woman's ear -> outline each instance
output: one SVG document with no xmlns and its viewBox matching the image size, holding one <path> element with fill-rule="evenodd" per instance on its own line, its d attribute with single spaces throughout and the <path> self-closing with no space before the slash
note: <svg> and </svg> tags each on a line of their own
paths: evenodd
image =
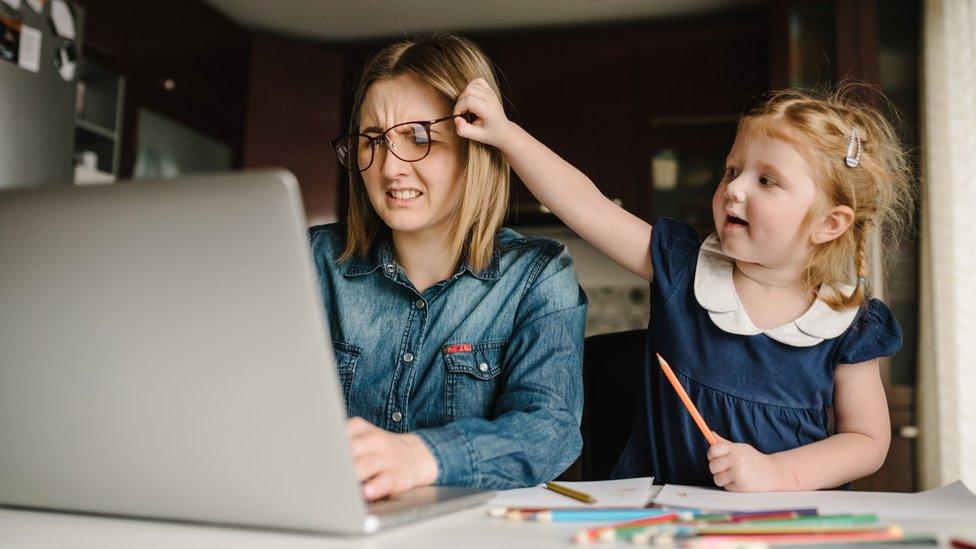
<svg viewBox="0 0 976 549">
<path fill-rule="evenodd" d="M 845 233 L 854 221 L 854 212 L 850 207 L 841 205 L 832 207 L 824 215 L 820 217 L 812 232 L 811 239 L 812 243 L 816 245 L 823 244 L 835 240 Z"/>
</svg>

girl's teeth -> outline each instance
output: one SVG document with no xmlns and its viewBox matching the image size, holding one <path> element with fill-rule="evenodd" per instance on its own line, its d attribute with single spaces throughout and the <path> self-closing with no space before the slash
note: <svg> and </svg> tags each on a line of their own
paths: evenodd
<svg viewBox="0 0 976 549">
<path fill-rule="evenodd" d="M 422 194 L 418 191 L 414 190 L 407 190 L 405 191 L 391 191 L 391 195 L 396 199 L 405 200 L 414 198 Z"/>
</svg>

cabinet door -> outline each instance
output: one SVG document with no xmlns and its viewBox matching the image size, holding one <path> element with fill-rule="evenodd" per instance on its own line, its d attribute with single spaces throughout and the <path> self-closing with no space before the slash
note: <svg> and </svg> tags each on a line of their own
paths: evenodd
<svg viewBox="0 0 976 549">
<path fill-rule="evenodd" d="M 621 199 L 627 208 L 642 216 L 642 201 L 631 196 L 635 179 L 634 147 L 636 102 L 635 81 L 634 31 L 630 29 L 605 29 L 597 31 L 556 31 L 494 37 L 481 42 L 497 66 L 510 117 L 548 146 L 589 176 L 606 195 Z M 540 214 L 538 203 L 516 177 L 512 190 L 512 203 L 517 223 L 552 222 L 553 217 Z"/>
<path fill-rule="evenodd" d="M 639 118 L 642 135 L 654 135 L 661 121 L 672 122 L 664 126 L 682 125 L 683 120 L 692 125 L 700 121 L 733 121 L 767 86 L 767 61 L 768 38 L 764 13 L 756 12 L 713 20 L 676 22 L 648 27 L 638 35 L 638 78 Z"/>
</svg>

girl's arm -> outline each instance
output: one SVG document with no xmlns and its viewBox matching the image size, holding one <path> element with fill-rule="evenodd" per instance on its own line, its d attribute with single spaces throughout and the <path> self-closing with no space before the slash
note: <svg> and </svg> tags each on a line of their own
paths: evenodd
<svg viewBox="0 0 976 549">
<path fill-rule="evenodd" d="M 472 124 L 460 117 L 454 119 L 459 136 L 497 147 L 535 197 L 578 234 L 620 265 L 648 281 L 653 277 L 650 251 L 651 225 L 620 207 L 603 195 L 590 179 L 507 118 L 497 96 L 484 79 L 476 79 L 467 86 L 456 103 L 454 114 L 471 113 L 478 117 Z"/>
<path fill-rule="evenodd" d="M 890 441 L 890 421 L 886 398 L 879 371 L 878 361 L 874 359 L 860 364 L 843 364 L 836 367 L 834 400 L 835 422 L 835 434 L 822 441 L 770 455 L 761 454 L 750 446 L 723 441 L 710 447 L 708 456 L 716 484 L 734 491 L 773 491 L 816 490 L 836 487 L 871 474 L 879 469 L 885 461 Z"/>
</svg>

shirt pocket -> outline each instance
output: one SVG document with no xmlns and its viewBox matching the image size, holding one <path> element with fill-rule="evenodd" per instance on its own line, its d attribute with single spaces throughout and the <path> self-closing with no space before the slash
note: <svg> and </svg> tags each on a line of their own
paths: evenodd
<svg viewBox="0 0 976 549">
<path fill-rule="evenodd" d="M 333 340 L 332 344 L 335 355 L 335 361 L 344 398 L 347 408 L 354 378 L 356 367 L 362 351 L 362 348 L 343 342 Z"/>
<path fill-rule="evenodd" d="M 500 383 L 499 374 L 502 372 L 507 341 L 488 341 L 470 345 L 470 350 L 455 352 L 447 350 L 451 345 L 445 347 L 444 358 L 446 370 L 445 391 L 446 415 L 448 422 L 466 418 L 477 418 L 492 419 L 494 403 L 496 399 Z"/>
</svg>

